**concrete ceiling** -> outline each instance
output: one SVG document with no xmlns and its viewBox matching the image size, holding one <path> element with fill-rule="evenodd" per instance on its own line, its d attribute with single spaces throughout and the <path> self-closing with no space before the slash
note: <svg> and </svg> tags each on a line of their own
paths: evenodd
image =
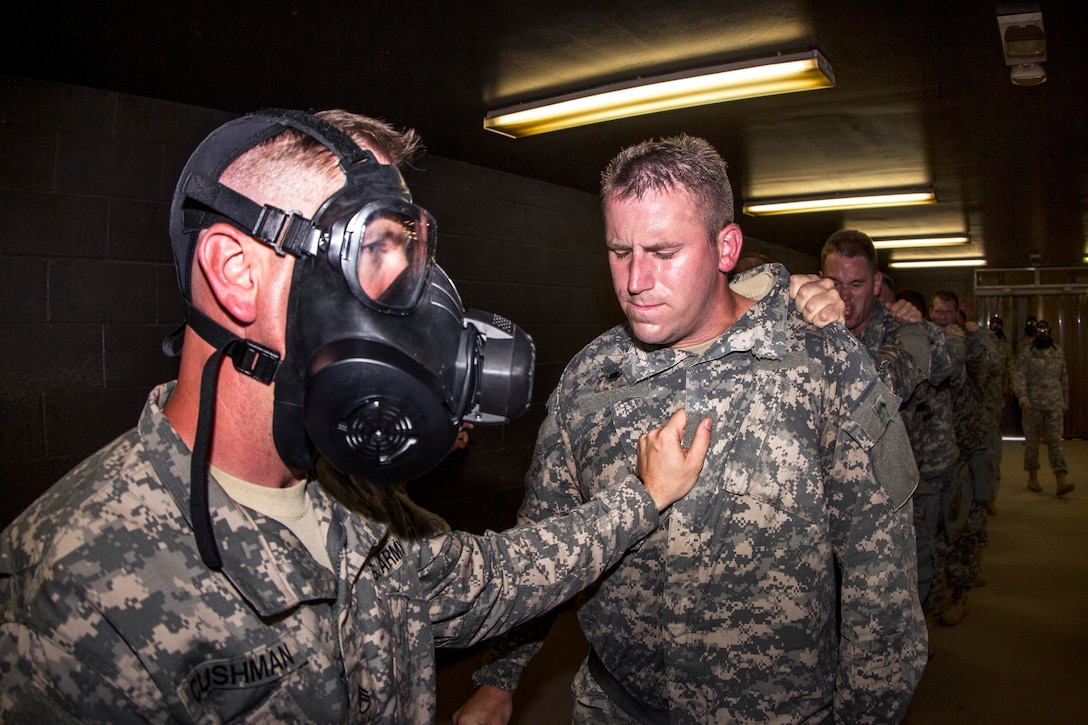
<svg viewBox="0 0 1088 725">
<path fill-rule="evenodd" d="M 402 2 L 243 0 L 167 2 L 45 2 L 10 9 L 2 73 L 83 85 L 239 112 L 265 107 L 348 108 L 420 130 L 430 153 L 596 193 L 599 172 L 619 148 L 646 138 L 685 132 L 707 137 L 728 160 L 738 199 L 903 186 L 933 186 L 940 203 L 925 207 L 737 219 L 748 235 L 815 255 L 833 230 L 855 226 L 875 236 L 968 231 L 972 244 L 940 252 L 949 256 L 984 255 L 991 266 L 1028 266 L 1036 254 L 1043 265 L 1081 264 L 1088 233 L 1088 3 L 1014 3 L 977 0 L 919 0 L 901 4 L 859 0 L 657 0 Z M 514 140 L 482 130 L 483 115 L 490 109 L 633 77 L 810 49 L 819 49 L 835 70 L 835 88 L 670 112 Z M 1047 37 L 1047 83 L 1026 89 L 1010 83 L 996 16 L 1041 10 Z"/>
</svg>

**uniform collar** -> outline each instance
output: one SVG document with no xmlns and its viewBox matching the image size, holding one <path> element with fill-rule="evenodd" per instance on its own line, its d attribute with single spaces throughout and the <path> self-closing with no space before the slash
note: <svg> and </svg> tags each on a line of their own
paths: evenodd
<svg viewBox="0 0 1088 725">
<path fill-rule="evenodd" d="M 306 601 L 336 599 L 339 578 L 316 562 L 293 533 L 274 520 L 259 515 L 231 500 L 212 478 L 209 483 L 209 502 L 215 535 L 223 560 L 222 573 L 260 616 L 273 616 L 293 608 Z M 152 390 L 139 421 L 138 431 L 156 473 L 175 502 L 179 514 L 191 530 L 188 481 L 190 452 L 161 411 L 173 390 L 176 383 L 167 383 Z M 310 492 L 319 520 L 329 525 L 328 547 L 335 567 L 345 551 L 347 513 L 319 486 L 312 486 Z M 193 539 L 191 552 L 193 566 L 203 566 Z M 361 566 L 361 561 L 348 557 L 348 566 Z M 358 532 L 352 532 L 352 538 L 361 538 Z"/>
</svg>

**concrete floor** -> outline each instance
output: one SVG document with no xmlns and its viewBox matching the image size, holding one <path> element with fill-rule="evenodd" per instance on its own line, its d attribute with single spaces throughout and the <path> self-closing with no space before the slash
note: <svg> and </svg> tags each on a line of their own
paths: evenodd
<svg viewBox="0 0 1088 725">
<path fill-rule="evenodd" d="M 997 513 L 989 519 L 990 542 L 982 559 L 989 583 L 971 593 L 969 615 L 959 627 L 931 626 L 931 658 L 905 721 L 906 725 L 1076 723 L 1088 720 L 1088 441 L 1065 441 L 1069 479 L 1078 489 L 1061 500 L 1054 496 L 1054 479 L 1041 450 L 1043 494 L 1027 491 L 1022 467 L 1023 443 L 1005 441 Z M 588 648 L 571 611 L 564 611 L 537 658 L 532 661 L 515 696 L 514 725 L 552 725 L 569 721 L 569 683 Z M 452 714 L 471 690 L 470 677 L 480 652 L 440 653 L 437 724 L 450 723 Z"/>
<path fill-rule="evenodd" d="M 1075 723 L 1088 721 L 1088 441 L 1066 441 L 1064 445 L 1069 479 L 1078 489 L 1060 500 L 1054 496 L 1054 479 L 1042 448 L 1041 494 L 1028 491 L 1022 466 L 1023 444 L 1005 441 L 997 514 L 989 519 L 989 541 L 982 558 L 988 584 L 970 593 L 968 618 L 958 627 L 931 626 L 931 658 L 906 720 L 907 725 L 958 723 Z"/>
</svg>

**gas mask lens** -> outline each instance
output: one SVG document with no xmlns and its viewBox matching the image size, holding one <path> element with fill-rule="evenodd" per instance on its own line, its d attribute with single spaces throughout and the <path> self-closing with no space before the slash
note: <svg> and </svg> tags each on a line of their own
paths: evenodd
<svg viewBox="0 0 1088 725">
<path fill-rule="evenodd" d="M 341 270 L 355 297 L 372 309 L 383 312 L 407 313 L 416 306 L 426 286 L 435 244 L 435 224 L 429 213 L 413 204 L 395 200 L 371 202 L 349 217 L 342 231 L 334 228 L 332 238 L 343 240 L 339 252 Z"/>
</svg>

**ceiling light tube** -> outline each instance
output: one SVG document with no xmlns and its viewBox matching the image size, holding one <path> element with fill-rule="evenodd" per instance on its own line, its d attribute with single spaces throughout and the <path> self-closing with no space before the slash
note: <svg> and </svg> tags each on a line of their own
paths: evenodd
<svg viewBox="0 0 1088 725">
<path fill-rule="evenodd" d="M 484 129 L 515 138 L 618 119 L 728 101 L 831 87 L 835 86 L 834 75 L 830 65 L 817 50 L 801 53 L 723 65 L 613 84 L 541 101 L 491 111 L 484 117 Z"/>
<path fill-rule="evenodd" d="M 839 195 L 830 197 L 781 199 L 775 200 L 754 200 L 744 205 L 743 210 L 746 214 L 755 216 L 852 209 L 872 207 L 889 207 L 935 203 L 937 198 L 932 190 L 902 190 L 898 191 L 872 192 L 851 195 Z"/>
<path fill-rule="evenodd" d="M 968 243 L 971 239 L 966 235 L 929 235 L 927 236 L 891 238 L 872 238 L 874 248 L 881 249 L 927 247 L 960 245 Z"/>
<path fill-rule="evenodd" d="M 985 266 L 986 260 L 982 258 L 971 258 L 969 259 L 941 259 L 891 262 L 889 266 L 893 268 L 937 268 Z"/>
</svg>

